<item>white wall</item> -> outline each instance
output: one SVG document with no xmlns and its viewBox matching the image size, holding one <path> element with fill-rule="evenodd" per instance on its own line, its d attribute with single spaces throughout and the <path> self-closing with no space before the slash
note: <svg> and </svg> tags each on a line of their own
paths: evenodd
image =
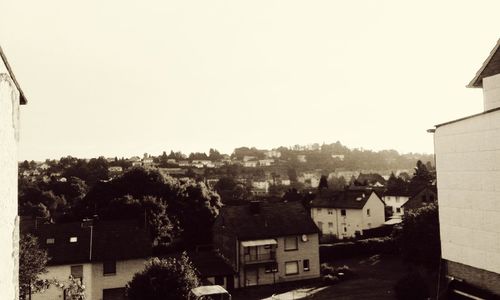
<svg viewBox="0 0 500 300">
<path fill-rule="evenodd" d="M 17 154 L 19 111 L 19 93 L 7 72 L 2 60 L 0 58 L 0 178 L 1 182 L 0 187 L 0 240 L 3 244 L 0 248 L 0 262 L 2 263 L 0 275 L 0 290 L 2 294 L 2 299 L 13 299 L 17 298 L 18 290 L 18 277 L 17 273 L 18 251 L 18 226 L 16 226 L 17 206 Z"/>
<path fill-rule="evenodd" d="M 94 263 L 92 270 L 93 285 L 92 292 L 92 298 L 88 300 L 102 300 L 103 296 L 103 289 L 122 288 L 133 278 L 134 274 L 143 270 L 144 270 L 146 261 L 145 259 L 135 259 L 131 260 L 117 261 L 116 266 L 116 275 L 103 275 L 103 263 Z"/>
<path fill-rule="evenodd" d="M 85 286 L 87 300 L 103 300 L 103 289 L 119 288 L 123 288 L 132 278 L 134 274 L 143 270 L 144 270 L 146 259 L 133 259 L 131 260 L 117 261 L 115 275 L 103 275 L 103 264 L 98 262 L 90 264 L 90 263 L 83 264 L 83 283 Z M 66 283 L 71 273 L 71 265 L 69 265 L 49 266 L 47 269 L 49 272 L 40 277 L 47 279 L 56 279 L 61 282 Z M 52 300 L 63 299 L 63 291 L 55 286 L 53 286 L 43 293 L 37 293 L 32 296 L 32 300 Z M 76 265 L 80 264 L 72 264 Z"/>
<path fill-rule="evenodd" d="M 43 274 L 40 278 L 45 279 L 55 279 L 62 283 L 67 283 L 70 275 L 71 275 L 71 265 L 49 266 L 47 268 L 47 273 Z M 64 299 L 63 294 L 63 290 L 55 286 L 51 286 L 49 289 L 41 293 L 37 293 L 32 295 L 32 300 L 55 300 Z M 73 264 L 76 265 L 83 265 L 83 283 L 86 289 L 86 294 L 87 300 L 93 300 L 90 292 L 92 289 L 92 267 L 90 263 L 85 264 Z"/>
<path fill-rule="evenodd" d="M 437 128 L 435 134 L 435 146 L 441 239 L 442 255 L 445 259 L 494 272 L 500 273 L 500 110 L 443 126 Z"/>
<path fill-rule="evenodd" d="M 500 74 L 492 76 L 483 78 L 483 89 L 484 107 L 484 111 L 500 107 Z"/>
<path fill-rule="evenodd" d="M 391 207 L 392 208 L 393 216 L 397 216 L 402 217 L 404 214 L 404 208 L 401 206 L 404 204 L 409 200 L 409 197 L 405 196 L 396 196 L 388 195 L 383 197 L 383 199 L 386 205 Z M 396 208 L 400 208 L 400 212 L 398 213 Z"/>
</svg>

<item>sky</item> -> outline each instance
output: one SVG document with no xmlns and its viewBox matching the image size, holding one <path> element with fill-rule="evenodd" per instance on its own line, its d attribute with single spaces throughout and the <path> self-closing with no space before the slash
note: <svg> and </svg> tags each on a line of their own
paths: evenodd
<svg viewBox="0 0 500 300">
<path fill-rule="evenodd" d="M 426 130 L 437 124 L 480 112 L 483 108 L 481 90 L 465 88 L 482 64 L 500 36 L 499 1 L 293 1 L 254 0 L 250 1 L 163 1 L 94 0 L 78 1 L 56 0 L 0 0 L 0 43 L 28 100 L 28 105 L 21 107 L 20 160 L 54 158 L 70 155 L 78 157 L 156 155 L 163 151 L 206 152 L 213 147 L 226 154 L 241 146 L 253 146 L 264 149 L 299 144 L 341 142 L 348 146 L 375 150 L 394 149 L 400 152 L 433 152 L 433 138 Z"/>
</svg>

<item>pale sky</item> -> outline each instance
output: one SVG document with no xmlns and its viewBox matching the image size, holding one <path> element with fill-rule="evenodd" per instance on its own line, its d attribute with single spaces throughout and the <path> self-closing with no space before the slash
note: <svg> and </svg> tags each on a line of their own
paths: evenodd
<svg viewBox="0 0 500 300">
<path fill-rule="evenodd" d="M 347 146 L 378 150 L 395 149 L 401 152 L 433 152 L 432 135 L 425 131 L 436 124 L 482 111 L 482 90 L 465 88 L 500 37 L 499 1 L 270 1 L 234 1 L 136 1 L 0 0 L 0 42 L 27 97 L 29 104 L 21 108 L 20 159 L 44 159 L 71 155 L 80 157 L 141 155 L 145 152 L 157 155 L 164 150 L 203 151 L 214 148 L 227 153 L 240 146 L 255 146 L 260 148 L 340 141 Z"/>
</svg>

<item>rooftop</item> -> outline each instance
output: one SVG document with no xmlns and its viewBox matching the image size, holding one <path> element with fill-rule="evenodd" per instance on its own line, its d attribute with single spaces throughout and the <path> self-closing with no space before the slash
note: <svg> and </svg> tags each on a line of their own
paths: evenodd
<svg viewBox="0 0 500 300">
<path fill-rule="evenodd" d="M 223 207 L 219 216 L 216 222 L 216 226 L 223 226 L 224 229 L 230 231 L 234 234 L 241 240 L 271 238 L 283 236 L 307 234 L 319 232 L 317 227 L 306 210 L 301 203 L 295 202 L 255 202 L 250 204 L 235 206 L 229 206 Z"/>
</svg>

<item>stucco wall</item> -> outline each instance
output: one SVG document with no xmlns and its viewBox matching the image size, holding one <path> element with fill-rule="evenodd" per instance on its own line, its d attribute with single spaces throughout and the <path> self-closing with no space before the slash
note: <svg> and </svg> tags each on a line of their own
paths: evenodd
<svg viewBox="0 0 500 300">
<path fill-rule="evenodd" d="M 18 239 L 18 226 L 16 226 L 17 206 L 17 153 L 18 133 L 19 111 L 19 94 L 6 70 L 2 60 L 0 58 L 0 178 L 1 182 L 0 187 L 0 240 L 3 244 L 0 248 L 0 260 L 2 264 L 0 275 L 0 290 L 2 294 L 2 299 L 16 299 L 18 292 L 18 280 L 17 269 L 18 255 L 17 251 Z"/>
<path fill-rule="evenodd" d="M 500 273 L 500 110 L 439 127 L 435 133 L 435 147 L 437 174 L 438 196 L 442 254 L 443 258 L 452 261 L 494 272 Z"/>
<path fill-rule="evenodd" d="M 55 279 L 64 284 L 68 282 L 68 279 L 71 274 L 71 265 L 61 265 L 57 266 L 48 266 L 47 269 L 48 272 L 39 277 L 45 279 Z M 49 289 L 41 293 L 37 293 L 32 295 L 32 300 L 55 300 L 64 299 L 63 294 L 63 290 L 55 286 L 51 286 Z M 88 264 L 73 264 L 76 265 L 83 265 L 83 283 L 86 289 L 86 294 L 87 300 L 93 300 L 90 292 L 92 289 L 92 268 L 91 264 L 87 263 Z"/>
<path fill-rule="evenodd" d="M 322 222 L 322 228 L 320 228 L 323 234 L 328 235 L 334 235 L 341 239 L 351 237 L 355 237 L 357 231 L 361 232 L 366 229 L 375 228 L 381 226 L 385 221 L 384 203 L 378 199 L 378 198 L 373 192 L 363 208 L 364 209 L 346 209 L 346 215 L 341 217 L 341 209 L 329 208 L 324 207 L 320 208 L 315 207 L 311 209 L 311 217 L 318 226 L 319 222 Z M 367 209 L 370 209 L 370 216 L 367 215 Z M 329 223 L 333 223 L 333 227 L 329 227 Z M 329 210 L 333 212 L 329 215 Z M 345 226 L 346 231 L 343 230 Z"/>
<path fill-rule="evenodd" d="M 116 275 L 103 275 L 103 263 L 94 263 L 92 267 L 92 276 L 93 280 L 92 285 L 92 296 L 90 300 L 102 300 L 103 296 L 103 289 L 122 288 L 133 278 L 134 274 L 143 270 L 144 271 L 146 259 L 135 259 L 133 260 L 118 261 L 116 264 Z"/>
<path fill-rule="evenodd" d="M 85 286 L 87 300 L 103 300 L 103 289 L 120 288 L 124 287 L 130 281 L 135 273 L 142 271 L 144 269 L 146 260 L 144 259 L 134 259 L 132 260 L 118 261 L 116 265 L 116 274 L 103 276 L 103 264 L 101 263 L 83 264 L 83 283 Z M 50 266 L 47 269 L 49 272 L 40 277 L 48 279 L 56 279 L 63 283 L 67 281 L 71 273 L 71 265 Z M 32 298 L 34 300 L 52 300 L 63 299 L 63 291 L 55 286 L 53 286 L 43 293 L 34 294 Z"/>
<path fill-rule="evenodd" d="M 488 110 L 500 107 L 500 74 L 492 76 L 483 78 L 483 88 L 484 106 L 484 110 Z"/>
<path fill-rule="evenodd" d="M 384 196 L 383 199 L 386 205 L 391 207 L 392 208 L 393 216 L 397 216 L 402 217 L 404 214 L 404 207 L 401 206 L 406 203 L 409 199 L 409 197 L 405 196 L 392 196 L 387 195 L 389 196 Z M 400 208 L 400 212 L 398 213 L 396 208 Z"/>
</svg>

